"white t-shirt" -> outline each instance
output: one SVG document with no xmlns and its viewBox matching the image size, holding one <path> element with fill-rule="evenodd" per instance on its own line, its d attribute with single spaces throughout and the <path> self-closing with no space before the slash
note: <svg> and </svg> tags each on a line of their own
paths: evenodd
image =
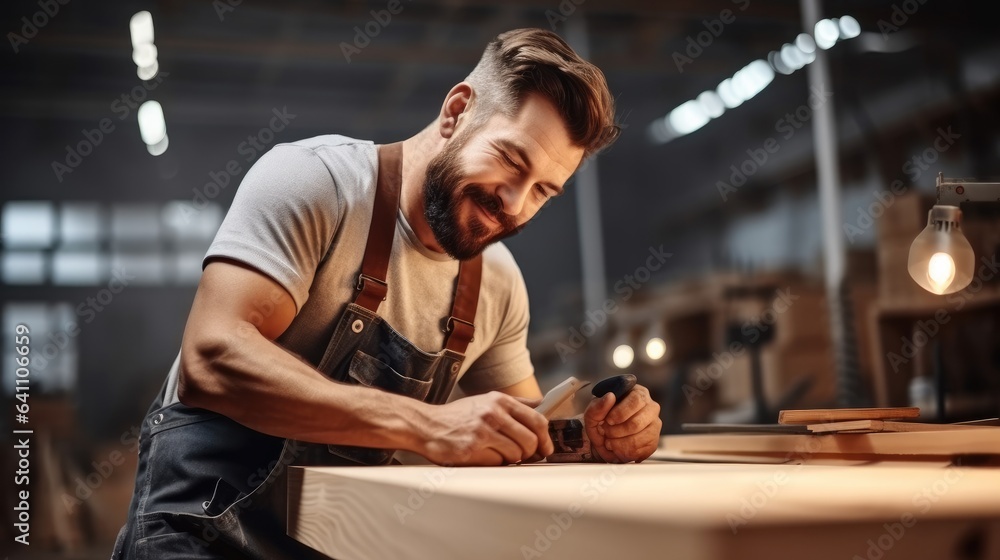
<svg viewBox="0 0 1000 560">
<path fill-rule="evenodd" d="M 286 331 L 275 342 L 312 363 L 318 363 L 342 311 L 353 300 L 372 215 L 377 174 L 377 150 L 373 143 L 332 134 L 275 146 L 249 169 L 205 258 L 204 265 L 217 256 L 241 261 L 272 278 L 292 295 L 298 312 Z M 459 388 L 469 395 L 512 385 L 534 374 L 526 344 L 529 317 L 527 293 L 522 275 L 507 247 L 497 242 L 484 250 L 482 282 L 475 322 L 475 335 L 460 371 Z M 388 293 L 377 312 L 396 330 L 423 351 L 436 353 L 444 346 L 443 320 L 450 314 L 459 262 L 447 255 L 431 251 L 419 241 L 400 210 L 387 275 Z M 165 405 L 175 401 L 179 358 L 170 370 Z"/>
</svg>

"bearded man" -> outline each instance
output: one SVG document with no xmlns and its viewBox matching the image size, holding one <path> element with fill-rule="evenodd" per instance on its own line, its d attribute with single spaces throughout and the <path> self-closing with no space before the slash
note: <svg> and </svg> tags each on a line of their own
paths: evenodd
<svg viewBox="0 0 1000 560">
<path fill-rule="evenodd" d="M 518 266 L 500 240 L 518 232 L 551 199 L 563 193 L 565 183 L 584 160 L 612 142 L 618 134 L 612 98 L 601 70 L 580 58 L 558 35 L 537 28 L 505 32 L 491 41 L 470 76 L 447 93 L 435 122 L 405 141 L 382 145 L 332 134 L 275 146 L 249 170 L 207 255 L 178 356 L 142 425 L 137 478 L 127 524 L 120 533 L 113 558 L 209 558 L 298 559 L 322 556 L 284 534 L 288 465 L 384 465 L 401 449 L 443 465 L 498 465 L 537 460 L 556 452 L 545 417 L 533 409 L 541 396 L 527 348 L 528 297 Z M 584 431 L 596 460 L 621 462 L 645 460 L 656 448 L 661 427 L 658 404 L 638 385 L 618 403 L 612 393 L 591 402 L 584 416 Z M 467 396 L 449 400 L 457 384 Z"/>
</svg>

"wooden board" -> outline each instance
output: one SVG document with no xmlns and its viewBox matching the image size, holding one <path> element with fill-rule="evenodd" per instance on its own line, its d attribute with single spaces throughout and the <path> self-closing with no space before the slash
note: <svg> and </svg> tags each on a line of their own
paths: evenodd
<svg viewBox="0 0 1000 560">
<path fill-rule="evenodd" d="M 937 424 L 875 420 L 855 420 L 849 421 L 825 423 L 821 424 L 811 424 L 807 426 L 808 430 L 813 433 L 859 433 L 882 432 L 918 432 L 966 430 L 980 429 L 987 426 L 970 424 Z"/>
<path fill-rule="evenodd" d="M 725 434 L 664 436 L 661 441 L 661 448 L 679 453 L 764 454 L 781 454 L 806 456 L 821 455 L 853 455 L 870 456 L 874 459 L 896 456 L 1000 455 L 1000 427 L 980 427 L 974 429 L 953 431 L 801 435 L 793 434 Z"/>
<path fill-rule="evenodd" d="M 970 541 L 980 543 L 976 558 L 1000 559 L 1000 500 L 996 499 L 1000 470 L 976 468 L 798 466 L 794 465 L 734 465 L 646 463 L 635 465 L 574 464 L 473 468 L 449 468 L 421 466 L 354 467 L 290 467 L 288 535 L 339 560 L 387 558 L 580 560 L 590 558 L 709 560 L 735 558 L 758 560 L 780 557 L 819 560 L 869 557 L 869 541 L 890 540 L 892 554 L 877 557 L 959 559 Z M 914 499 L 929 491 L 935 500 Z M 888 525 L 898 536 L 886 535 Z M 908 527 L 895 525 L 908 518 Z"/>
<path fill-rule="evenodd" d="M 684 432 L 691 433 L 802 433 L 806 434 L 810 433 L 809 427 L 802 425 L 760 424 L 704 423 L 684 423 L 681 427 Z"/>
<path fill-rule="evenodd" d="M 858 420 L 888 420 L 914 418 L 919 418 L 919 407 L 897 407 L 895 408 L 855 408 L 833 409 L 785 410 L 779 411 L 778 424 L 814 424 L 843 421 Z"/>
</svg>

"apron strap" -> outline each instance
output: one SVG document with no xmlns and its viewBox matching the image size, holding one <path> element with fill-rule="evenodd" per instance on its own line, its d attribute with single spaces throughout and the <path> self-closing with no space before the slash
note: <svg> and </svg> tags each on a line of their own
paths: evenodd
<svg viewBox="0 0 1000 560">
<path fill-rule="evenodd" d="M 460 354 L 464 354 L 470 342 L 474 340 L 475 325 L 474 321 L 478 304 L 482 272 L 482 255 L 480 254 L 471 259 L 460 262 L 457 284 L 451 313 L 446 322 L 444 330 L 447 334 L 445 348 Z"/>
<path fill-rule="evenodd" d="M 400 200 L 402 167 L 402 142 L 378 146 L 378 169 L 374 207 L 360 274 L 355 287 L 358 291 L 354 303 L 376 314 L 388 291 L 387 274 Z M 447 334 L 445 348 L 463 355 L 473 339 L 475 330 L 474 321 L 478 304 L 482 272 L 482 255 L 460 262 L 451 314 L 446 320 L 444 330 Z"/>
<path fill-rule="evenodd" d="M 364 254 L 361 272 L 358 277 L 356 288 L 359 292 L 353 302 L 375 313 L 387 294 L 388 288 L 386 279 L 400 200 L 402 161 L 402 142 L 378 146 L 378 168 L 376 190 L 373 213 Z"/>
</svg>

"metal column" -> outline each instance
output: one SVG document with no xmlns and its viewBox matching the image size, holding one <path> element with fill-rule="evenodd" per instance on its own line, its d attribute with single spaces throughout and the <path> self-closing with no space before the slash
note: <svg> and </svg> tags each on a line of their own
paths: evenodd
<svg viewBox="0 0 1000 560">
<path fill-rule="evenodd" d="M 833 103 L 827 102 L 814 108 L 814 142 L 823 237 L 825 286 L 829 310 L 833 349 L 836 361 L 836 371 L 838 382 L 838 405 L 847 407 L 858 405 L 860 387 L 854 353 L 852 315 L 845 283 L 845 251 L 842 230 L 842 215 L 838 161 L 838 145 Z M 828 58 L 826 50 L 817 47 L 815 61 L 807 67 L 810 91 L 832 92 Z M 813 35 L 816 23 L 821 19 L 820 0 L 801 0 L 802 18 L 805 31 Z"/>
<path fill-rule="evenodd" d="M 576 172 L 576 193 L 578 232 L 580 244 L 584 314 L 589 310 L 600 310 L 607 297 L 599 191 L 598 167 L 596 157 L 593 157 Z M 579 12 L 567 20 L 566 35 L 567 41 L 582 59 L 589 59 L 589 42 L 584 15 Z M 589 340 L 588 362 L 597 368 L 592 372 L 596 375 L 602 371 L 600 360 L 604 353 L 606 329 L 599 329 Z"/>
</svg>

